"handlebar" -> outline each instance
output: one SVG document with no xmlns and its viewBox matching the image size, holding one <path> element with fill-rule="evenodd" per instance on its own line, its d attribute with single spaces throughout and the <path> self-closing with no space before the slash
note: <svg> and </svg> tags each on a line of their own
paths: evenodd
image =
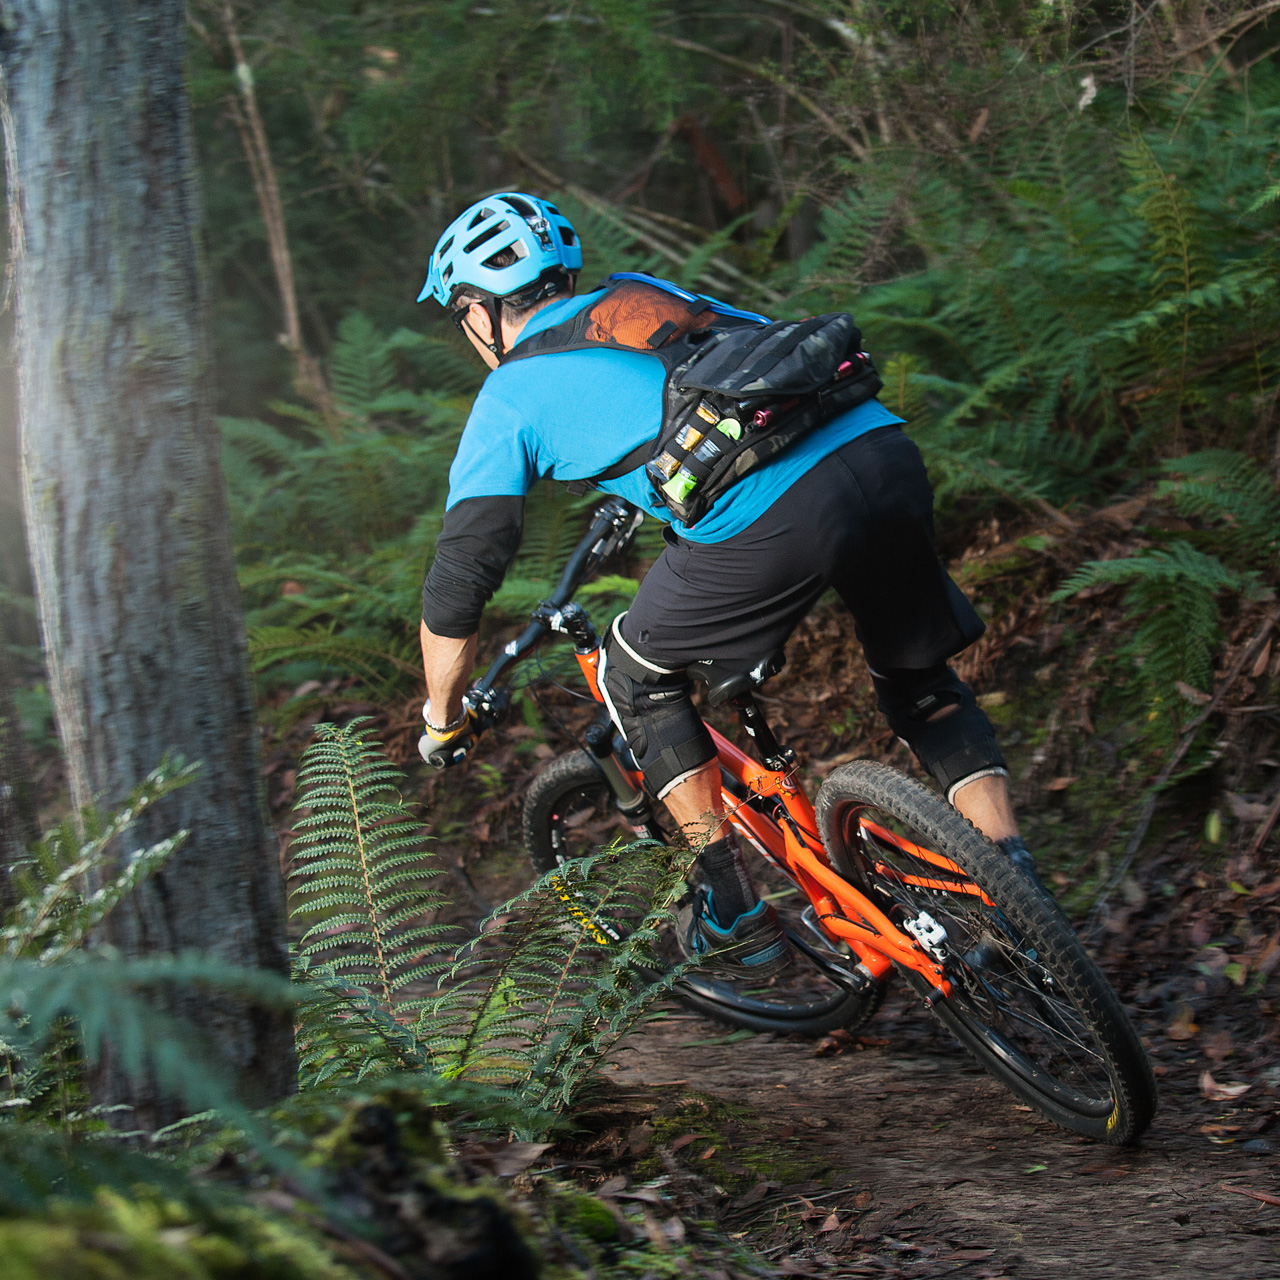
<svg viewBox="0 0 1280 1280">
<path fill-rule="evenodd" d="M 643 520 L 643 512 L 619 497 L 610 497 L 596 510 L 591 525 L 569 558 L 553 593 L 535 612 L 533 620 L 517 638 L 508 644 L 468 692 L 468 698 L 484 728 L 492 723 L 506 706 L 504 691 L 494 695 L 494 685 L 506 670 L 533 650 L 553 629 L 560 615 L 584 581 L 599 569 L 604 561 L 628 547 Z"/>
</svg>

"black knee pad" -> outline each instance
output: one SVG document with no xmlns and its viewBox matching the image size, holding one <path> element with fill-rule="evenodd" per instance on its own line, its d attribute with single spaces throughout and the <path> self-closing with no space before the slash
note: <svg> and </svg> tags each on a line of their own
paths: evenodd
<svg viewBox="0 0 1280 1280">
<path fill-rule="evenodd" d="M 961 786 L 982 776 L 1008 774 L 989 719 L 978 706 L 971 690 L 948 665 L 942 663 L 923 670 L 901 669 L 872 673 L 881 709 L 894 732 L 907 743 L 920 762 L 938 781 L 950 800 Z"/>
<path fill-rule="evenodd" d="M 643 658 L 620 636 L 621 615 L 609 630 L 603 645 L 600 685 L 613 720 L 624 735 L 651 791 L 660 799 L 692 773 L 716 757 L 714 745 L 690 698 L 690 684 L 685 670 L 664 669 Z"/>
</svg>

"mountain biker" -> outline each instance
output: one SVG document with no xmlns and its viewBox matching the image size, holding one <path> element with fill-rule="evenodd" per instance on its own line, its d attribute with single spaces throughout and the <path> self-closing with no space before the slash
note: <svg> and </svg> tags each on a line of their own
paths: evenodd
<svg viewBox="0 0 1280 1280">
<path fill-rule="evenodd" d="M 728 976 L 767 976 L 790 962 L 789 944 L 773 907 L 758 899 L 724 814 L 715 749 L 691 700 L 687 667 L 700 659 L 743 673 L 780 646 L 824 592 L 833 586 L 853 614 L 883 714 L 960 811 L 1022 867 L 1033 869 L 1010 804 L 1005 765 L 988 719 L 946 661 L 981 636 L 985 626 L 936 558 L 931 491 L 918 449 L 901 429 L 902 421 L 872 398 L 826 422 L 735 483 L 691 529 L 682 524 L 657 500 L 642 465 L 598 485 L 668 522 L 662 554 L 604 640 L 600 680 L 609 708 L 654 793 L 691 838 L 705 840 L 697 861 L 705 879 L 682 923 L 683 944 Z M 662 415 L 664 367 L 643 351 L 599 348 L 551 351 L 519 359 L 518 344 L 571 318 L 600 295 L 574 293 L 583 253 L 572 225 L 554 205 L 525 193 L 500 193 L 469 206 L 439 238 L 421 294 L 442 304 L 491 370 L 475 400 L 453 462 L 443 526 L 424 585 L 421 638 L 427 689 L 422 755 L 450 742 L 460 747 L 450 758 L 461 759 L 474 736 L 464 692 L 474 666 L 479 618 L 519 548 L 525 493 L 540 476 L 570 482 L 598 476 L 656 435 Z"/>
</svg>

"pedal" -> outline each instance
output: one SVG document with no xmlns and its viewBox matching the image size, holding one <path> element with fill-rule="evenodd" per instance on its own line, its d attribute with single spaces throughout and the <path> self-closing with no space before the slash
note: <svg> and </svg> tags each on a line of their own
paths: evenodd
<svg viewBox="0 0 1280 1280">
<path fill-rule="evenodd" d="M 807 928 L 817 939 L 819 947 L 813 946 L 790 929 L 786 930 L 789 938 L 795 947 L 805 954 L 816 964 L 842 979 L 854 989 L 862 993 L 870 991 L 876 984 L 876 978 L 845 943 L 833 940 L 825 933 L 817 919 L 813 905 L 808 905 L 801 914 L 801 919 Z M 819 955 L 819 948 L 827 955 Z M 838 957 L 838 961 L 828 957 Z"/>
</svg>

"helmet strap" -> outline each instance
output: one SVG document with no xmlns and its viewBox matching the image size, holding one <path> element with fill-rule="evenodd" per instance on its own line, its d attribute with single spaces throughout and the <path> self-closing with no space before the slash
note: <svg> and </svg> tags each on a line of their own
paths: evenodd
<svg viewBox="0 0 1280 1280">
<path fill-rule="evenodd" d="M 489 350 L 496 357 L 501 359 L 503 353 L 503 346 L 501 324 L 501 302 L 489 295 L 479 301 L 490 318 L 493 341 L 486 342 L 471 325 L 464 312 L 458 321 L 476 341 Z"/>
<path fill-rule="evenodd" d="M 501 313 L 502 305 L 499 299 L 492 297 L 487 297 L 483 303 L 490 318 L 494 341 L 489 344 L 489 348 L 496 358 L 501 359 L 504 353 Z"/>
</svg>

